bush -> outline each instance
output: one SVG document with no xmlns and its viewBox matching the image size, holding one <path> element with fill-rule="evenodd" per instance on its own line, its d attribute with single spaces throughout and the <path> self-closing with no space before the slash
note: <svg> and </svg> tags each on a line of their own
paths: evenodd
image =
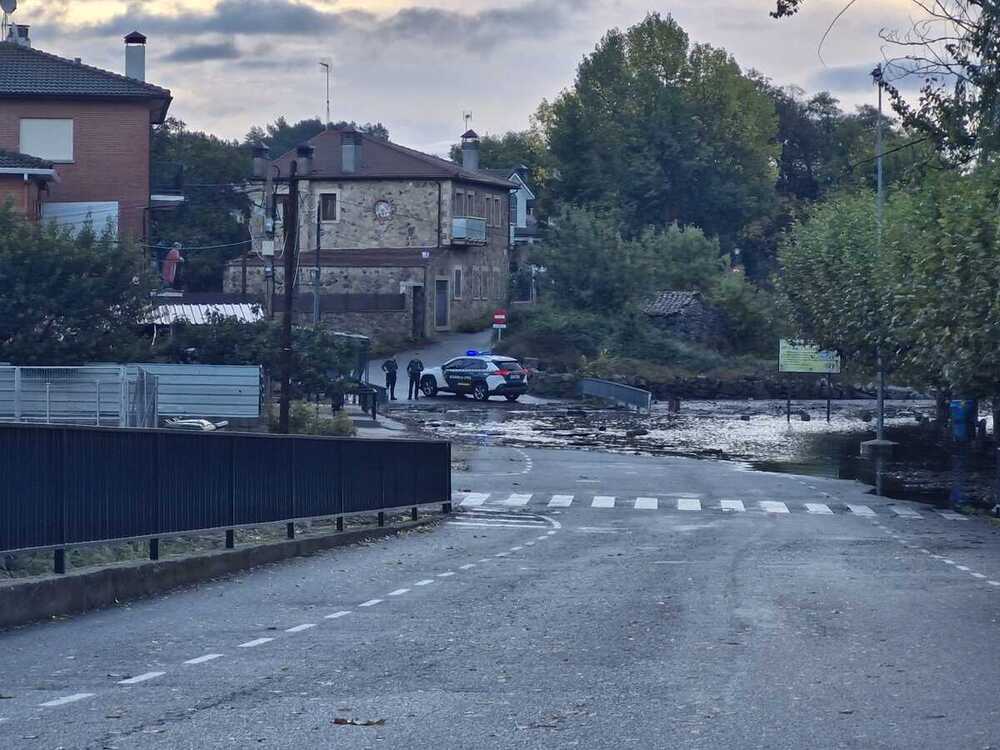
<svg viewBox="0 0 1000 750">
<path fill-rule="evenodd" d="M 494 347 L 495 351 L 519 358 L 540 358 L 540 369 L 563 371 L 575 369 L 583 356 L 595 356 L 600 350 L 610 331 L 607 320 L 595 315 L 583 312 L 561 310 L 549 305 L 540 305 L 529 310 L 518 309 L 510 315 L 507 329 L 501 342 Z"/>
<path fill-rule="evenodd" d="M 294 401 L 291 406 L 289 416 L 289 434 L 328 436 L 356 436 L 356 429 L 352 419 L 346 411 L 342 410 L 335 413 L 332 419 L 317 414 L 317 404 L 301 401 Z"/>
</svg>

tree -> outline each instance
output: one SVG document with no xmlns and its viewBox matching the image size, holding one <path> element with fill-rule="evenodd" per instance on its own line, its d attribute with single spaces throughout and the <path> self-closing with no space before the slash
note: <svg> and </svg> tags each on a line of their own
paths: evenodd
<svg viewBox="0 0 1000 750">
<path fill-rule="evenodd" d="M 928 3 L 914 3 L 922 13 L 916 16 L 908 30 L 891 30 L 879 32 L 889 49 L 898 50 L 900 54 L 889 58 L 884 68 L 886 86 L 893 107 L 907 129 L 921 133 L 946 156 L 958 163 L 967 163 L 978 157 L 994 153 L 1000 145 L 1000 66 L 995 64 L 1000 48 L 1000 5 L 986 0 L 936 0 Z M 804 0 L 778 0 L 772 16 L 776 18 L 793 15 L 802 7 Z M 894 82 L 915 77 L 923 81 L 916 105 Z"/>
<path fill-rule="evenodd" d="M 532 117 L 531 128 L 521 131 L 510 131 L 498 136 L 487 135 L 480 138 L 480 165 L 485 168 L 512 169 L 522 166 L 526 167 L 528 172 L 526 180 L 536 197 L 536 214 L 544 216 L 550 208 L 549 195 L 549 185 L 555 175 L 553 161 L 547 145 L 544 133 L 537 119 Z M 459 164 L 462 160 L 461 145 L 456 143 L 450 147 L 449 157 Z"/>
<path fill-rule="evenodd" d="M 537 253 L 537 262 L 545 268 L 544 278 L 555 301 L 563 306 L 598 314 L 617 315 L 626 307 L 639 305 L 649 293 L 664 289 L 700 290 L 705 291 L 712 289 L 723 269 L 717 241 L 709 238 L 699 229 L 671 225 L 661 230 L 648 228 L 634 240 L 624 239 L 614 218 L 575 208 L 565 210 L 551 223 L 548 240 Z"/>
<path fill-rule="evenodd" d="M 151 215 L 151 236 L 155 255 L 161 256 L 177 241 L 185 248 L 209 247 L 204 250 L 181 250 L 185 261 L 181 267 L 177 284 L 189 291 L 221 291 L 225 264 L 248 249 L 246 226 L 237 219 L 250 210 L 245 194 L 239 189 L 246 181 L 251 169 L 249 152 L 234 141 L 227 141 L 205 133 L 188 131 L 183 121 L 169 117 L 163 124 L 154 127 L 151 142 L 152 183 L 156 189 L 183 192 L 185 201 L 175 208 L 154 210 Z"/>
<path fill-rule="evenodd" d="M 108 231 L 98 234 L 88 227 L 75 236 L 70 229 L 29 223 L 12 211 L 11 205 L 0 205 L 0 286 L 4 291 L 0 298 L 0 360 L 21 364 L 73 365 L 101 361 L 121 362 L 134 361 L 142 346 L 137 329 L 150 307 L 150 286 L 141 253 L 128 243 L 116 241 Z"/>
<path fill-rule="evenodd" d="M 781 151 L 775 141 L 777 118 L 771 101 L 725 51 L 702 45 L 690 46 L 687 35 L 673 19 L 651 14 L 627 31 L 611 30 L 580 64 L 574 85 L 551 104 L 540 116 L 560 179 L 552 182 L 554 201 L 618 212 L 626 236 L 636 236 L 647 226 L 665 227 L 673 223 L 692 224 L 719 238 L 725 249 L 732 247 L 743 225 L 766 212 L 774 196 L 774 165 Z"/>
<path fill-rule="evenodd" d="M 279 116 L 276 121 L 263 127 L 253 126 L 244 138 L 245 145 L 268 145 L 272 159 L 283 155 L 322 132 L 326 127 L 320 118 L 307 118 L 290 125 L 284 116 Z M 352 128 L 385 140 L 389 140 L 389 131 L 381 122 L 360 124 L 354 121 L 341 121 L 330 124 L 333 129 Z"/>
<path fill-rule="evenodd" d="M 893 307 L 896 291 L 890 264 L 883 262 L 888 253 L 880 252 L 872 194 L 865 189 L 842 194 L 814 206 L 803 220 L 796 223 L 779 252 L 780 272 L 775 281 L 790 327 L 790 334 L 829 349 L 835 349 L 862 367 L 871 367 L 880 345 L 891 368 L 899 364 L 898 357 L 891 355 L 905 349 L 905 334 Z"/>
</svg>

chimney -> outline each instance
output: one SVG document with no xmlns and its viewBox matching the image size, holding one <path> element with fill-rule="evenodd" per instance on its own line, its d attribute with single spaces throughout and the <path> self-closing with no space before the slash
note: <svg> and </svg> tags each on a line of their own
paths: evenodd
<svg viewBox="0 0 1000 750">
<path fill-rule="evenodd" d="M 255 179 L 262 180 L 266 179 L 270 163 L 269 156 L 269 147 L 263 144 L 259 144 L 252 147 L 253 165 L 253 176 Z"/>
<path fill-rule="evenodd" d="M 19 24 L 10 24 L 8 31 L 7 41 L 26 47 L 31 48 L 31 43 L 29 33 L 30 26 Z"/>
<path fill-rule="evenodd" d="M 353 130 L 347 130 L 342 132 L 341 136 L 342 150 L 342 171 L 346 173 L 353 173 L 357 171 L 361 165 L 362 136 L 360 132 Z"/>
<path fill-rule="evenodd" d="M 146 37 L 137 31 L 134 31 L 124 37 L 125 47 L 125 76 L 140 81 L 145 81 L 145 51 Z"/>
<path fill-rule="evenodd" d="M 297 172 L 299 176 L 304 176 L 309 175 L 312 171 L 313 156 L 316 149 L 311 145 L 307 143 L 297 146 L 296 153 L 297 165 L 298 167 Z"/>
<path fill-rule="evenodd" d="M 479 170 L 479 149 L 480 143 L 479 138 L 475 131 L 470 129 L 461 136 L 462 156 L 462 165 L 465 169 L 474 171 Z"/>
</svg>

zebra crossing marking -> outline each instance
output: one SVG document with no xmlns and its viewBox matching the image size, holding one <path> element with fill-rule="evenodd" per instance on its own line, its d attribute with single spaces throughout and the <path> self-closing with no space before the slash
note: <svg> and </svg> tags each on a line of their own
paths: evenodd
<svg viewBox="0 0 1000 750">
<path fill-rule="evenodd" d="M 967 521 L 968 517 L 964 515 L 957 513 L 953 511 L 938 511 L 939 515 L 945 519 L 951 521 Z"/>
<path fill-rule="evenodd" d="M 720 500 L 720 510 L 727 512 L 745 512 L 745 508 L 744 503 L 740 500 Z"/>
<path fill-rule="evenodd" d="M 635 499 L 634 508 L 637 510 L 658 510 L 658 499 L 653 497 L 639 497 Z"/>
<path fill-rule="evenodd" d="M 550 507 L 569 507 L 572 503 L 575 495 L 553 495 L 547 506 Z"/>
<path fill-rule="evenodd" d="M 807 513 L 829 515 L 833 515 L 833 510 L 828 505 L 819 503 L 806 503 L 805 505 Z"/>
<path fill-rule="evenodd" d="M 475 507 L 483 505 L 489 497 L 490 493 L 468 493 L 462 501 L 460 505 L 467 507 Z"/>
<path fill-rule="evenodd" d="M 923 516 L 915 510 L 910 508 L 894 506 L 892 510 L 897 516 L 905 518 L 923 519 Z"/>
<path fill-rule="evenodd" d="M 520 507 L 527 505 L 531 499 L 532 494 L 511 494 L 503 503 L 504 506 Z"/>
<path fill-rule="evenodd" d="M 781 514 L 787 514 L 790 512 L 785 503 L 777 501 L 760 501 L 759 505 L 761 509 L 768 513 Z"/>
<path fill-rule="evenodd" d="M 687 511 L 701 511 L 701 501 L 696 498 L 677 498 L 677 509 Z"/>
<path fill-rule="evenodd" d="M 847 504 L 848 509 L 855 515 L 869 517 L 875 517 L 876 513 L 869 507 L 865 505 Z"/>
<path fill-rule="evenodd" d="M 615 496 L 595 496 L 590 507 L 597 508 L 615 508 Z"/>
</svg>

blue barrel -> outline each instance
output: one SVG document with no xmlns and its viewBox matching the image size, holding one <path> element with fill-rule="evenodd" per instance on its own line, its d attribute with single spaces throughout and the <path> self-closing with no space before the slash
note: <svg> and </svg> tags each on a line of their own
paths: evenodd
<svg viewBox="0 0 1000 750">
<path fill-rule="evenodd" d="M 977 418 L 977 402 L 973 400 L 951 400 L 950 405 L 950 412 L 952 427 L 952 435 L 955 442 L 960 443 L 969 443 L 974 434 Z"/>
</svg>

